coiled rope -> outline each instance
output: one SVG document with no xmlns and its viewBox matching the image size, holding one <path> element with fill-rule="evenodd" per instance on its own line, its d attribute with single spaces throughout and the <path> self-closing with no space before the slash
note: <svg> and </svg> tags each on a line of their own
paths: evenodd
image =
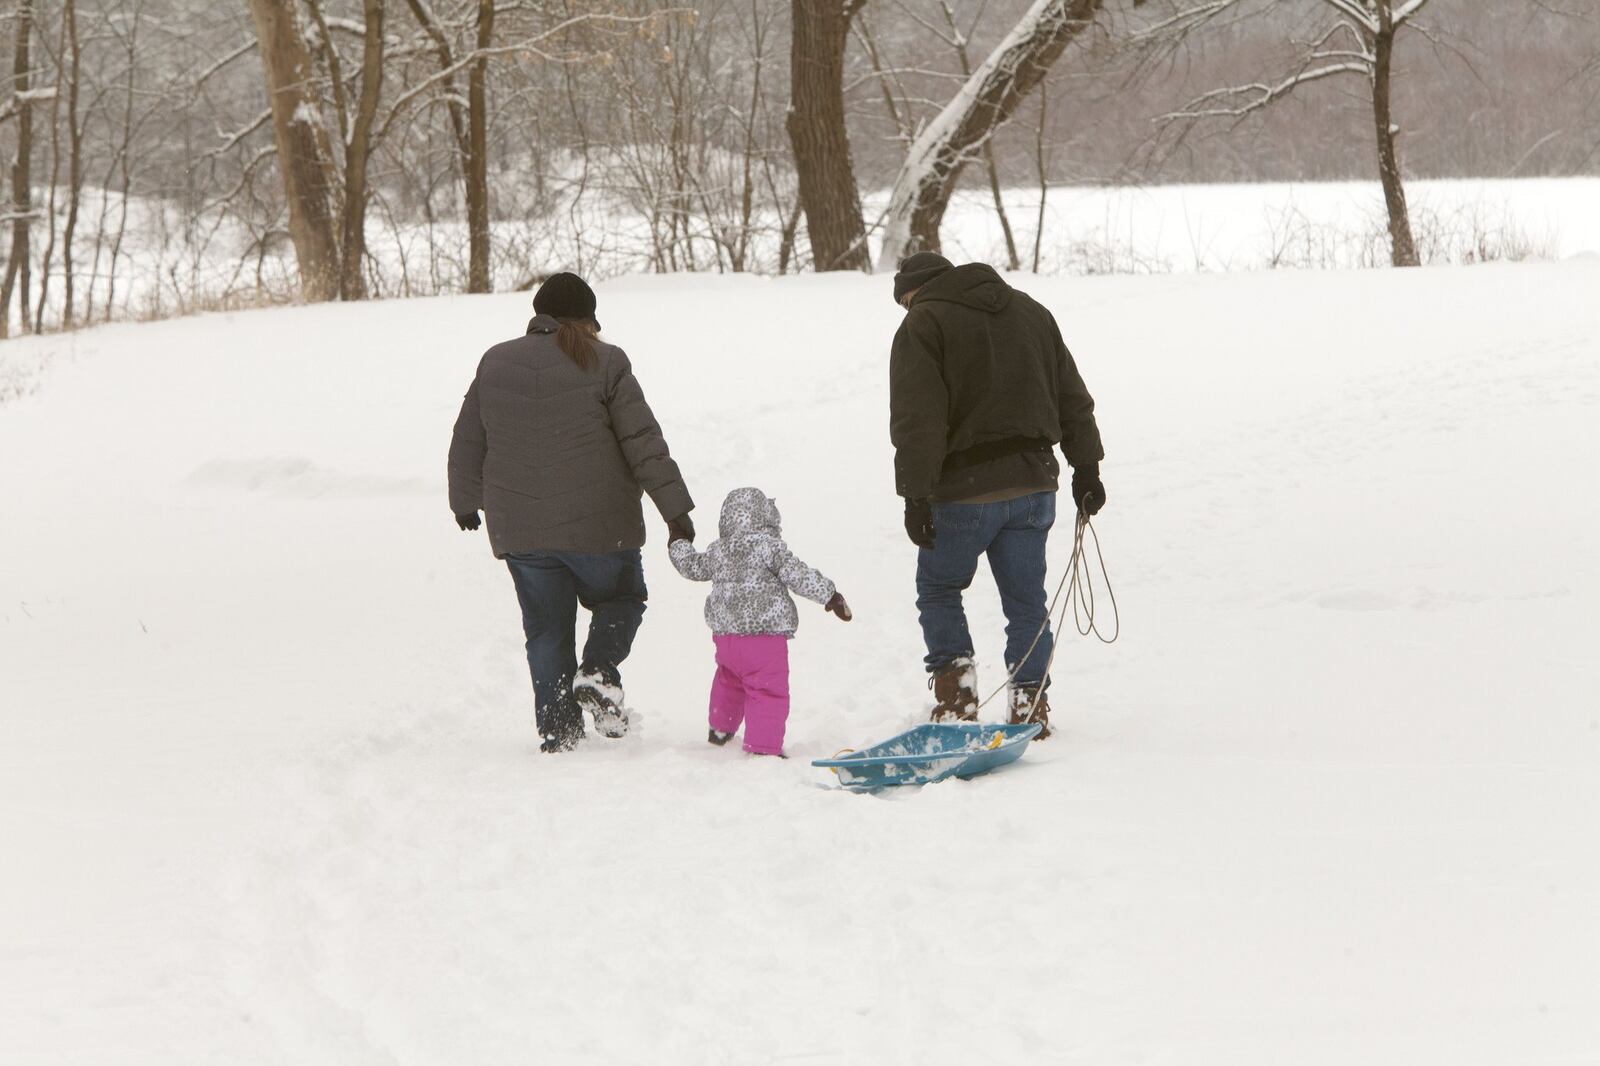
<svg viewBox="0 0 1600 1066">
<path fill-rule="evenodd" d="M 1031 656 L 1058 613 L 1058 602 L 1060 617 L 1055 630 L 1058 637 L 1065 624 L 1067 609 L 1070 604 L 1076 631 L 1082 636 L 1093 636 L 1105 644 L 1114 644 L 1120 635 L 1120 614 L 1097 533 L 1089 516 L 1080 510 L 1076 518 L 1071 557 L 1047 609 L 1046 618 L 1023 656 L 1009 671 L 1003 684 L 977 705 L 981 709 L 1011 687 L 1017 673 Z M 1113 628 L 1109 638 L 1099 629 L 1096 618 L 1096 599 L 1092 577 L 1094 567 L 1088 563 L 1085 549 L 1086 535 L 1093 548 L 1106 598 L 1111 605 Z M 1033 695 L 1033 703 L 1037 701 L 1048 681 L 1060 643 L 1058 638 L 1053 643 L 1043 676 Z"/>
</svg>

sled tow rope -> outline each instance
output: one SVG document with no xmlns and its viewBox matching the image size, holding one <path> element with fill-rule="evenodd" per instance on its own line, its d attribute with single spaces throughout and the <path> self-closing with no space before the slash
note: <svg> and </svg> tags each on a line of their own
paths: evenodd
<svg viewBox="0 0 1600 1066">
<path fill-rule="evenodd" d="M 981 709 L 1010 687 L 1018 671 L 1027 661 L 1054 620 L 1058 637 L 1065 624 L 1067 606 L 1071 606 L 1075 630 L 1082 636 L 1092 635 L 1105 644 L 1114 644 L 1120 635 L 1120 614 L 1098 537 L 1089 516 L 1079 511 L 1076 517 L 1072 554 L 1047 610 L 1046 619 L 1021 659 L 1008 673 L 1004 683 L 977 705 Z M 1092 577 L 1094 567 L 1086 558 L 1085 543 L 1092 543 L 1105 594 L 1112 611 L 1112 632 L 1108 638 L 1099 628 L 1096 619 L 1096 600 Z M 1053 643 L 1042 681 L 1034 694 L 1035 701 L 1048 680 L 1059 645 L 1059 639 Z"/>
</svg>

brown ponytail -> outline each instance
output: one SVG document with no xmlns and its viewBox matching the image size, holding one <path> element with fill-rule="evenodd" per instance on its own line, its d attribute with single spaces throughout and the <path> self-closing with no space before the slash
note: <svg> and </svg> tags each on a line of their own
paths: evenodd
<svg viewBox="0 0 1600 1066">
<path fill-rule="evenodd" d="M 591 319 L 559 318 L 555 340 L 564 353 L 579 367 L 586 370 L 592 369 L 596 361 L 595 341 L 599 332 L 598 324 Z"/>
</svg>

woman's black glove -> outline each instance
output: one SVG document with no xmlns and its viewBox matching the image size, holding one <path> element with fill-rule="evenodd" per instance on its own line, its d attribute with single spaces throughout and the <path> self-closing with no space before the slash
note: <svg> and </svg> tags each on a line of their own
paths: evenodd
<svg viewBox="0 0 1600 1066">
<path fill-rule="evenodd" d="M 695 536 L 695 528 L 688 512 L 668 522 L 669 544 L 678 540 L 686 540 L 692 542 Z"/>
<path fill-rule="evenodd" d="M 905 500 L 905 526 L 909 539 L 920 548 L 931 550 L 935 547 L 935 529 L 931 502 L 927 499 L 909 499 Z"/>
<path fill-rule="evenodd" d="M 480 526 L 480 520 L 478 512 L 474 511 L 468 513 L 458 514 L 454 515 L 459 527 L 462 531 L 476 531 Z"/>
<path fill-rule="evenodd" d="M 1106 503 L 1106 492 L 1099 476 L 1098 464 L 1091 464 L 1081 467 L 1074 467 L 1071 486 L 1072 496 L 1078 511 L 1085 515 L 1092 516 L 1098 513 Z"/>
</svg>

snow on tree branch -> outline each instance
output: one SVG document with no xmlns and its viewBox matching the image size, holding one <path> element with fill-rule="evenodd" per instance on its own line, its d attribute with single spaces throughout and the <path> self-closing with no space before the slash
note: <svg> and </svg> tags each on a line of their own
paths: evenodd
<svg viewBox="0 0 1600 1066">
<path fill-rule="evenodd" d="M 1335 9 L 1368 31 L 1375 33 L 1378 28 L 1378 17 L 1374 10 L 1352 0 L 1321 0 L 1321 2 Z"/>
<path fill-rule="evenodd" d="M 884 238 L 877 265 L 879 270 L 891 270 L 914 241 L 936 247 L 938 228 L 955 181 L 961 171 L 1038 82 L 1071 40 L 1089 26 L 1101 8 L 1101 0 L 1037 0 L 952 98 L 915 138 L 895 181 L 885 219 Z"/>
<path fill-rule="evenodd" d="M 1431 0 L 1410 0 L 1394 11 L 1393 22 L 1396 26 L 1402 25 L 1411 19 L 1425 7 Z"/>
</svg>

